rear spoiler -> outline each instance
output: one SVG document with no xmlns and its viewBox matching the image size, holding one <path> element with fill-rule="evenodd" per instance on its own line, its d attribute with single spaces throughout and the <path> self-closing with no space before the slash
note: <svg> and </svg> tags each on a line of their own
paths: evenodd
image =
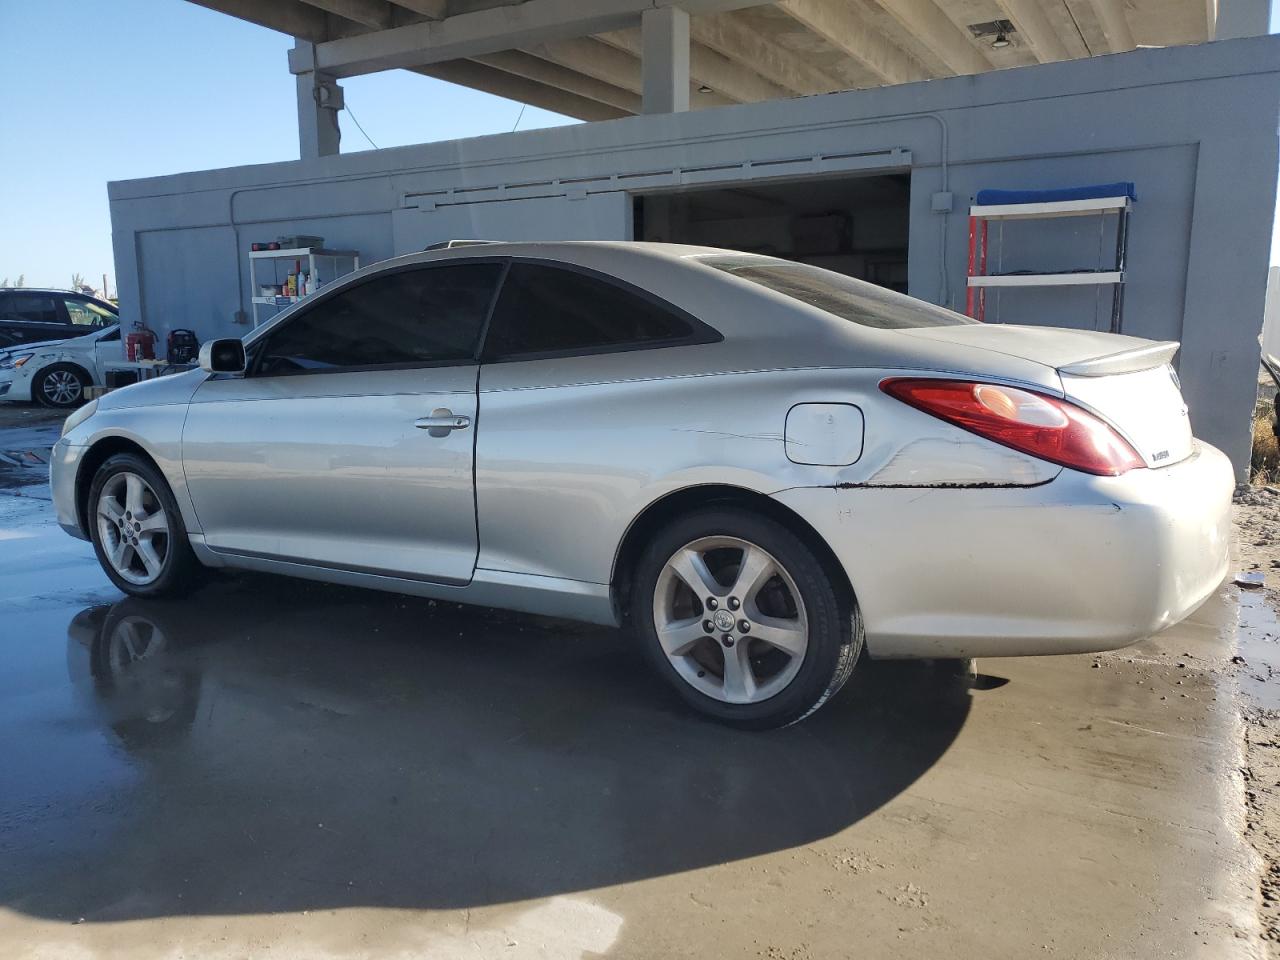
<svg viewBox="0 0 1280 960">
<path fill-rule="evenodd" d="M 1059 374 L 1082 377 L 1098 377 L 1139 371 L 1162 365 L 1171 361 L 1181 345 L 1177 342 L 1154 342 L 1141 347 L 1070 364 L 1058 368 Z"/>
</svg>

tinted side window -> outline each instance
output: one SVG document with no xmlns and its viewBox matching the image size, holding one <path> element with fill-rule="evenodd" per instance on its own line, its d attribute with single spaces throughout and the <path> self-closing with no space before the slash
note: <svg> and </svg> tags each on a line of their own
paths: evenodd
<svg viewBox="0 0 1280 960">
<path fill-rule="evenodd" d="M 594 350 L 675 342 L 691 337 L 695 331 L 691 323 L 668 308 L 597 277 L 565 269 L 529 263 L 514 263 L 510 268 L 492 318 L 485 348 L 485 359 L 492 361 L 540 354 Z"/>
<path fill-rule="evenodd" d="M 12 293 L 6 297 L 0 319 L 25 321 L 49 324 L 57 324 L 65 322 L 60 317 L 54 297 L 42 294 Z"/>
<path fill-rule="evenodd" d="M 374 278 L 318 304 L 290 320 L 264 342 L 256 373 L 263 375 L 335 369 L 457 362 L 473 358 L 502 267 L 495 263 L 458 264 L 405 271 Z"/>
</svg>

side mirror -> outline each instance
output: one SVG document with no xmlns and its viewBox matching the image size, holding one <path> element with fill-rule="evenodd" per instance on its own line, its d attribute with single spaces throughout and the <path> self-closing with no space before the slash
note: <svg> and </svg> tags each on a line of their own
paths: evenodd
<svg viewBox="0 0 1280 960">
<path fill-rule="evenodd" d="M 246 369 L 246 356 L 243 342 L 237 338 L 227 338 L 207 341 L 201 345 L 199 352 L 199 365 L 202 370 L 211 373 L 222 373 L 243 374 Z"/>
</svg>

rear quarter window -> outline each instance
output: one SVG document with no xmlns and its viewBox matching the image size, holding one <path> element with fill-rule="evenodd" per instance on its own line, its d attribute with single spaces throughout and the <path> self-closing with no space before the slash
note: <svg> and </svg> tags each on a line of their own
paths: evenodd
<svg viewBox="0 0 1280 960">
<path fill-rule="evenodd" d="M 484 352 L 486 362 L 564 356 L 695 343 L 708 343 L 720 339 L 719 335 L 704 324 L 653 297 L 582 270 L 539 263 L 514 262 L 508 272 L 491 319 Z"/>
<path fill-rule="evenodd" d="M 707 256 L 699 259 L 702 264 L 783 295 L 860 325 L 880 329 L 903 329 L 970 324 L 978 322 L 959 313 L 850 277 L 806 264 L 759 256 Z"/>
</svg>

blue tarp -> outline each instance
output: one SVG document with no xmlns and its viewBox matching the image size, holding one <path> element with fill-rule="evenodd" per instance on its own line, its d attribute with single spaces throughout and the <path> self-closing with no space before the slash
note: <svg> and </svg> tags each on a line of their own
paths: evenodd
<svg viewBox="0 0 1280 960">
<path fill-rule="evenodd" d="M 1047 202 L 1055 202 L 1120 197 L 1127 197 L 1136 202 L 1135 186 L 1133 182 L 1116 182 L 1112 183 L 1043 190 L 1001 190 L 985 189 L 978 192 L 975 201 L 977 205 L 1002 205 Z"/>
</svg>

